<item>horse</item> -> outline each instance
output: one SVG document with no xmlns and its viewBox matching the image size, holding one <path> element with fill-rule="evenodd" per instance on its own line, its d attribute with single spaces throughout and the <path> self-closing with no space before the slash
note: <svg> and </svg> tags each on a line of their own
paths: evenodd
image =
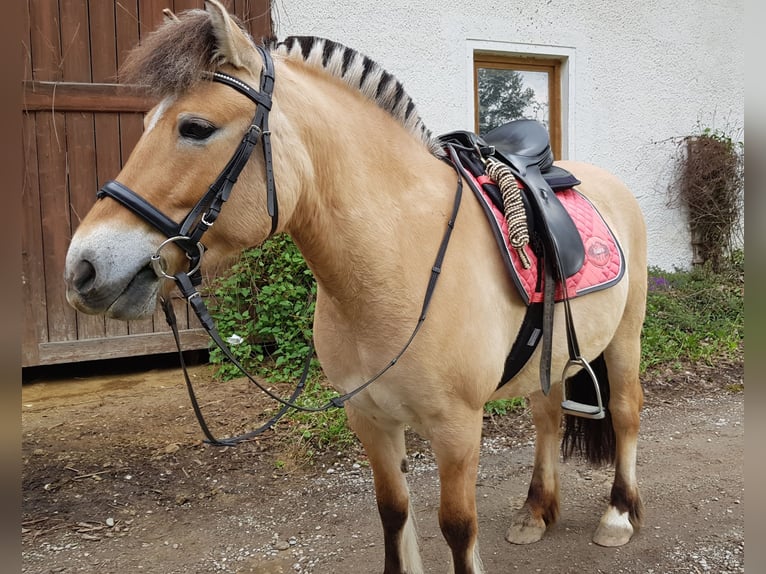
<svg viewBox="0 0 766 574">
<path fill-rule="evenodd" d="M 384 540 L 384 573 L 423 573 L 407 479 L 406 428 L 427 439 L 437 462 L 440 487 L 438 523 L 450 550 L 452 572 L 474 574 L 484 572 L 479 553 L 476 490 L 484 405 L 492 399 L 527 396 L 536 433 L 534 466 L 526 502 L 510 517 L 506 540 L 519 545 L 538 541 L 559 516 L 559 452 L 562 447 L 564 382 L 555 375 L 549 393 L 541 392 L 539 363 L 530 360 L 512 379 L 499 387 L 505 361 L 527 308 L 509 277 L 479 202 L 466 196 L 455 213 L 456 193 L 464 179 L 445 158 L 442 143 L 427 128 L 401 82 L 367 56 L 331 40 L 308 37 L 254 41 L 218 1 L 210 0 L 203 8 L 172 16 L 133 50 L 121 71 L 121 81 L 144 85 L 158 102 L 145 116 L 143 135 L 109 189 L 102 193 L 74 233 L 67 253 L 64 276 L 69 304 L 83 312 L 127 320 L 148 316 L 169 291 L 191 263 L 211 268 L 278 232 L 290 234 L 318 282 L 313 331 L 315 351 L 330 385 L 340 393 L 350 393 L 385 367 L 413 336 L 405 352 L 374 382 L 345 402 L 348 422 L 369 457 Z M 614 478 L 608 504 L 592 536 L 597 544 L 611 547 L 626 544 L 640 527 L 642 507 L 636 476 L 637 443 L 643 394 L 639 379 L 640 341 L 647 289 L 646 230 L 636 198 L 616 176 L 584 162 L 557 161 L 581 182 L 578 189 L 599 211 L 619 242 L 625 258 L 625 273 L 613 287 L 571 299 L 571 309 L 583 356 L 601 360 L 608 375 L 608 420 L 591 439 L 596 444 L 611 435 Z M 553 373 L 562 372 L 569 358 L 563 345 L 554 345 L 550 360 Z M 566 338 L 561 305 L 555 304 L 554 341 Z M 427 317 L 412 336 L 435 271 L 440 279 L 429 295 Z M 226 205 L 209 206 L 212 187 L 226 188 Z M 437 269 L 431 269 L 448 227 L 452 235 Z M 224 167 L 236 164 L 234 177 L 215 179 Z M 242 148 L 264 149 L 242 160 Z M 203 263 L 198 232 L 205 230 Z"/>
</svg>

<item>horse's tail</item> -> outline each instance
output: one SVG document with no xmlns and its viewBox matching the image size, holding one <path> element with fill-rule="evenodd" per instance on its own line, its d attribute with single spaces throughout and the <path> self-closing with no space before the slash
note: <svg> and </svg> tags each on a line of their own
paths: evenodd
<svg viewBox="0 0 766 574">
<path fill-rule="evenodd" d="M 608 408 L 610 392 L 606 362 L 602 353 L 594 360 L 590 364 L 599 382 L 602 403 L 606 408 L 606 416 L 601 419 L 591 419 L 565 414 L 565 426 L 561 449 L 565 460 L 575 455 L 583 457 L 589 462 L 596 465 L 612 464 L 615 459 L 616 447 L 615 436 L 611 414 Z M 565 381 L 567 399 L 586 404 L 597 404 L 596 392 L 588 374 L 584 370 L 580 371 Z"/>
</svg>

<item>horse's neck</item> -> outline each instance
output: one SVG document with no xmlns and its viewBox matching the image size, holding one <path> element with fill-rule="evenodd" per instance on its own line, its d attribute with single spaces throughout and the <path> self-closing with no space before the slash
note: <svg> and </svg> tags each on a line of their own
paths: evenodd
<svg viewBox="0 0 766 574">
<path fill-rule="evenodd" d="M 364 304 L 366 289 L 379 290 L 381 284 L 393 283 L 392 289 L 409 289 L 409 266 L 422 267 L 421 278 L 426 278 L 431 262 L 420 262 L 433 229 L 445 227 L 454 188 L 438 184 L 439 176 L 428 182 L 425 173 L 432 171 L 425 167 L 416 174 L 407 173 L 413 166 L 396 170 L 346 156 L 349 163 L 339 166 L 338 178 L 330 178 L 320 186 L 306 190 L 291 223 L 290 232 L 323 288 L 337 300 Z M 429 155 L 424 164 L 441 163 Z"/>
<path fill-rule="evenodd" d="M 415 281 L 426 279 L 436 247 L 447 219 L 454 194 L 455 174 L 447 165 L 433 156 L 420 141 L 408 133 L 391 117 L 361 96 L 328 84 L 301 88 L 312 90 L 318 110 L 284 110 L 304 123 L 298 131 L 302 136 L 303 165 L 310 165 L 302 179 L 300 195 L 287 228 L 313 271 L 324 291 L 338 301 L 352 306 L 368 304 L 365 294 L 372 286 L 379 294 L 381 282 L 403 291 L 411 288 L 408 271 L 412 266 L 424 268 Z M 340 93 L 329 94 L 333 88 Z"/>
</svg>

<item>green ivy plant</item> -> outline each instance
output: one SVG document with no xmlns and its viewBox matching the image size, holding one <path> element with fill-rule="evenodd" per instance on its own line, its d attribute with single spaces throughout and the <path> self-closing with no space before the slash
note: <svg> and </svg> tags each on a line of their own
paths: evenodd
<svg viewBox="0 0 766 574">
<path fill-rule="evenodd" d="M 271 238 L 258 247 L 245 251 L 227 273 L 213 280 L 208 291 L 209 309 L 221 335 L 229 344 L 230 349 L 246 369 L 263 371 L 271 382 L 294 381 L 300 376 L 306 358 L 311 351 L 312 328 L 316 291 L 316 283 L 299 250 L 287 235 L 281 234 Z M 217 376 L 224 380 L 243 375 L 226 359 L 217 347 L 210 351 L 210 362 L 218 366 Z"/>
</svg>

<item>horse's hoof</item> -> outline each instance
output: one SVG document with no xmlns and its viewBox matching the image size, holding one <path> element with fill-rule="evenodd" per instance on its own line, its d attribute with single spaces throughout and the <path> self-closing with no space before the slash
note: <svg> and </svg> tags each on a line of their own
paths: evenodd
<svg viewBox="0 0 766 574">
<path fill-rule="evenodd" d="M 544 528 L 525 526 L 511 526 L 508 531 L 505 538 L 509 542 L 515 544 L 529 544 L 537 542 L 542 538 L 546 528 Z"/>
<path fill-rule="evenodd" d="M 629 512 L 620 513 L 616 508 L 610 506 L 602 518 L 596 531 L 593 537 L 593 542 L 601 546 L 608 547 L 616 547 L 621 546 L 629 542 L 634 533 L 634 529 L 629 519 Z"/>
<path fill-rule="evenodd" d="M 505 538 L 509 542 L 515 544 L 529 544 L 537 542 L 543 537 L 546 529 L 546 524 L 541 518 L 536 520 L 532 516 L 524 515 L 523 517 L 517 516 L 514 520 L 506 534 Z"/>
</svg>

